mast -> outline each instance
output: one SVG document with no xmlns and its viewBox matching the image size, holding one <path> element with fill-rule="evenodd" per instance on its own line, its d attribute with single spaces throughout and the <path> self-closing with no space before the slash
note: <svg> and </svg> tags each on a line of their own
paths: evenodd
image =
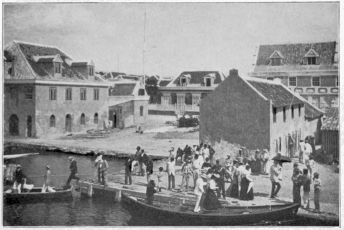
<svg viewBox="0 0 344 230">
<path fill-rule="evenodd" d="M 146 25 L 146 13 L 145 11 L 144 18 L 144 31 L 143 46 L 143 85 L 145 89 L 145 33 L 146 27 L 145 29 Z"/>
</svg>

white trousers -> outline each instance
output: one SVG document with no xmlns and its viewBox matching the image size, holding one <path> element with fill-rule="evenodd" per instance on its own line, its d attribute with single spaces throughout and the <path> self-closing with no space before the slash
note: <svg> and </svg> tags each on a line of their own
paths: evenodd
<svg viewBox="0 0 344 230">
<path fill-rule="evenodd" d="M 200 210 L 200 203 L 202 195 L 203 194 L 198 195 L 197 193 L 196 197 L 197 195 L 197 199 L 195 207 L 194 212 L 199 212 Z"/>
</svg>

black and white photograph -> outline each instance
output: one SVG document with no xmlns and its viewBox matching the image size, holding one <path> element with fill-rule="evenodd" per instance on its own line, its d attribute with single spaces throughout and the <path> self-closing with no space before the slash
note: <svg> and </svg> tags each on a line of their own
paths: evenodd
<svg viewBox="0 0 344 230">
<path fill-rule="evenodd" d="M 238 227 L 242 228 L 265 227 L 341 227 L 340 124 L 340 16 L 342 4 L 338 1 L 250 2 L 129 2 L 99 1 L 93 2 L 43 1 L 37 2 L 15 1 L 2 1 L 2 8 L 2 150 L 3 161 L 2 202 L 2 227 L 8 228 L 135 227 Z"/>
</svg>

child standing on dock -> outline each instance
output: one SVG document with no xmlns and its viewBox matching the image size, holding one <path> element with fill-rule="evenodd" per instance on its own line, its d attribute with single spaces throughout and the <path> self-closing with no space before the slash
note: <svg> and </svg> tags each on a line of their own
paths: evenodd
<svg viewBox="0 0 344 230">
<path fill-rule="evenodd" d="M 314 185 L 314 200 L 315 208 L 315 212 L 320 212 L 320 204 L 319 199 L 320 201 L 321 185 L 321 181 L 319 177 L 319 173 L 315 172 L 314 175 L 313 181 Z"/>
<path fill-rule="evenodd" d="M 159 171 L 157 175 L 158 183 L 158 192 L 161 192 L 162 183 L 162 179 L 164 174 L 163 171 L 163 167 L 161 167 L 160 166 Z"/>
</svg>

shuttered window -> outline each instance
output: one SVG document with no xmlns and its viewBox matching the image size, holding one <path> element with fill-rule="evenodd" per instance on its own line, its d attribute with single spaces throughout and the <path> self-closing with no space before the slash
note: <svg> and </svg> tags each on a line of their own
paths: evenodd
<svg viewBox="0 0 344 230">
<path fill-rule="evenodd" d="M 49 90 L 49 99 L 52 100 L 56 100 L 57 94 L 57 88 L 55 87 L 50 87 Z"/>
<path fill-rule="evenodd" d="M 80 100 L 86 100 L 86 88 L 81 88 L 80 91 Z"/>
<path fill-rule="evenodd" d="M 66 88 L 66 98 L 65 96 L 66 100 L 72 100 L 72 88 Z"/>
</svg>

